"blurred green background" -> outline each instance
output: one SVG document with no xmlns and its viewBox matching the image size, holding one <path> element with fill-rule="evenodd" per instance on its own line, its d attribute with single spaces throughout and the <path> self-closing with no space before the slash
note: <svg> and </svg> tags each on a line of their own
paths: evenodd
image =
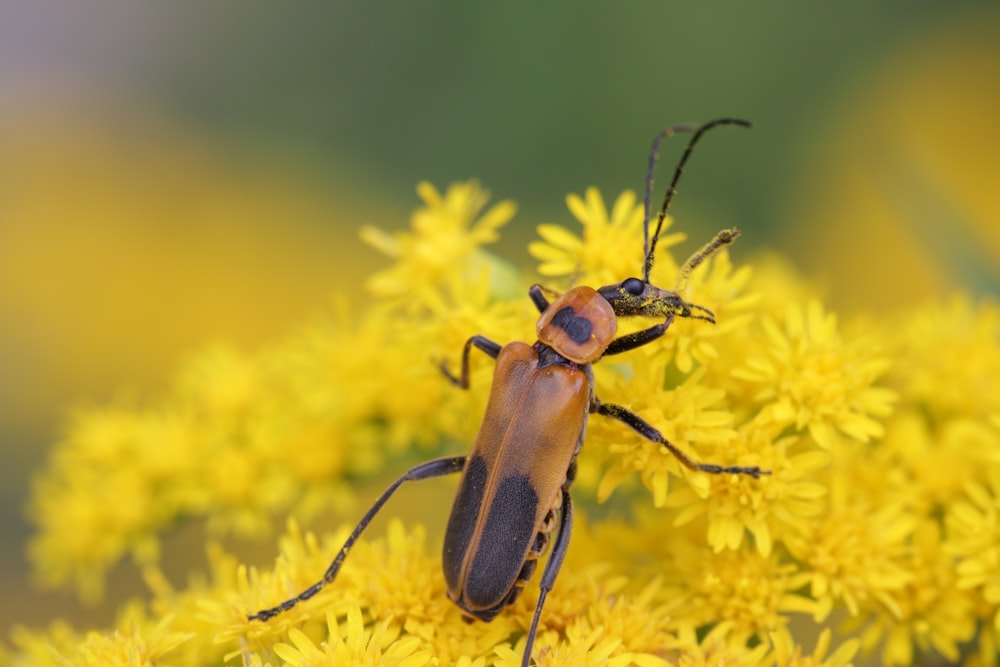
<svg viewBox="0 0 1000 667">
<path fill-rule="evenodd" d="M 681 228 L 697 241 L 723 226 L 742 226 L 737 262 L 764 248 L 776 248 L 827 287 L 831 303 L 847 310 L 880 310 L 965 289 L 977 295 L 998 293 L 1000 254 L 1000 7 L 996 2 L 820 3 L 771 2 L 497 3 L 133 3 L 8 0 L 0 5 L 0 438 L 5 464 L 1 474 L 0 627 L 82 614 L 69 594 L 31 588 L 23 546 L 31 530 L 23 515 L 31 479 L 75 404 L 157 395 L 187 353 L 218 337 L 254 349 L 324 308 L 335 289 L 360 300 L 362 279 L 385 262 L 356 239 L 361 223 L 400 229 L 416 203 L 414 185 L 477 178 L 499 198 L 515 199 L 521 208 L 496 250 L 515 263 L 532 266 L 524 246 L 539 222 L 571 222 L 563 197 L 596 184 L 609 200 L 624 188 L 642 190 L 650 139 L 665 124 L 734 115 L 755 121 L 752 132 L 726 128 L 707 138 L 692 161 L 673 211 Z M 676 143 L 663 151 L 662 185 L 680 152 Z"/>
</svg>

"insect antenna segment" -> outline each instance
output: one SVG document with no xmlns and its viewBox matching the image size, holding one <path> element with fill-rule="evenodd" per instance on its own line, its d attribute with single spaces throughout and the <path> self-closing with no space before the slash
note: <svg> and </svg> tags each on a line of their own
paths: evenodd
<svg viewBox="0 0 1000 667">
<path fill-rule="evenodd" d="M 660 132 L 654 139 L 649 160 L 644 201 L 644 259 L 643 280 L 648 283 L 655 255 L 655 250 L 662 228 L 663 222 L 672 200 L 677 191 L 677 185 L 695 145 L 707 131 L 721 125 L 734 125 L 749 128 L 751 123 L 742 119 L 722 118 L 697 126 L 690 124 L 682 124 L 669 126 Z M 650 237 L 649 228 L 651 216 L 651 194 L 653 186 L 655 166 L 658 158 L 659 146 L 664 139 L 679 132 L 694 132 L 676 168 L 671 182 L 665 194 L 663 202 L 657 216 L 655 232 Z M 722 232 L 686 263 L 681 275 L 686 285 L 687 277 L 694 268 L 721 246 L 726 245 L 734 240 L 739 232 L 735 229 L 735 233 L 727 237 L 726 232 Z M 677 292 L 683 292 L 678 285 Z"/>
</svg>

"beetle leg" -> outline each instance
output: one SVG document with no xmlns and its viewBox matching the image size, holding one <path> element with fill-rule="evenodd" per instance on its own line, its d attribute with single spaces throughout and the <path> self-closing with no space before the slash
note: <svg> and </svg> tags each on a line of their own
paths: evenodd
<svg viewBox="0 0 1000 667">
<path fill-rule="evenodd" d="M 590 411 L 621 421 L 647 439 L 663 446 L 684 465 L 690 469 L 715 474 L 746 474 L 758 479 L 762 475 L 770 475 L 771 471 L 761 469 L 757 466 L 724 466 L 696 461 L 683 452 L 663 436 L 661 432 L 637 415 L 620 405 L 602 403 L 595 397 Z"/>
<path fill-rule="evenodd" d="M 529 296 L 540 313 L 544 313 L 548 308 L 550 304 L 549 300 L 545 295 L 547 294 L 553 297 L 557 297 L 559 293 L 551 289 L 539 284 L 534 284 L 529 290 Z"/>
<path fill-rule="evenodd" d="M 440 370 L 454 385 L 466 390 L 469 386 L 469 358 L 472 345 L 482 351 L 495 360 L 498 356 L 503 346 L 480 335 L 476 335 L 469 338 L 466 342 L 463 348 L 461 368 L 461 373 L 459 377 L 452 375 L 447 367 L 447 362 L 442 360 L 438 365 Z"/>
<path fill-rule="evenodd" d="M 465 465 L 466 455 L 438 459 L 423 463 L 412 468 L 390 485 L 374 503 L 345 542 L 324 574 L 323 578 L 296 596 L 276 606 L 248 616 L 248 620 L 266 621 L 281 613 L 290 609 L 300 602 L 307 600 L 315 595 L 335 578 L 343 562 L 353 545 L 383 505 L 404 482 L 421 480 L 461 472 Z"/>
<path fill-rule="evenodd" d="M 674 318 L 670 315 L 665 322 L 640 331 L 618 337 L 612 341 L 602 355 L 605 356 L 617 354 L 637 348 L 647 344 L 663 336 L 672 323 Z"/>
<path fill-rule="evenodd" d="M 525 667 L 529 667 L 532 649 L 539 623 L 543 606 L 548 593 L 552 588 L 565 558 L 572 530 L 573 509 L 571 497 L 567 489 L 562 489 L 562 506 L 559 530 L 550 556 L 547 561 L 541 578 L 539 597 L 528 633 L 521 665 Z"/>
</svg>

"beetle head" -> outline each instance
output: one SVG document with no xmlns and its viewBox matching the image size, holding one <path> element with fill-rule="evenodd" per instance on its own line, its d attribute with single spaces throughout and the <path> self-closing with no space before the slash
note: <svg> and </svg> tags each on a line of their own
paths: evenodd
<svg viewBox="0 0 1000 667">
<path fill-rule="evenodd" d="M 678 291 L 661 289 L 648 282 L 633 277 L 619 283 L 602 287 L 596 290 L 610 303 L 617 317 L 639 316 L 656 317 L 683 317 L 706 320 L 715 323 L 714 314 L 706 308 L 684 301 Z"/>
<path fill-rule="evenodd" d="M 644 201 L 643 278 L 627 278 L 620 283 L 599 288 L 598 292 L 611 304 L 616 316 L 684 317 L 704 320 L 714 323 L 714 314 L 708 309 L 685 301 L 682 296 L 685 291 L 693 270 L 718 250 L 732 243 L 740 234 L 739 229 L 735 228 L 720 231 L 711 241 L 690 257 L 680 269 L 674 290 L 665 290 L 650 283 L 650 276 L 655 257 L 656 247 L 669 206 L 676 192 L 681 175 L 694 147 L 707 131 L 718 126 L 727 125 L 750 127 L 750 123 L 741 119 L 723 118 L 698 126 L 687 124 L 668 126 L 654 138 L 649 161 Z M 681 157 L 656 218 L 655 230 L 650 235 L 651 217 L 650 201 L 653 185 L 653 179 L 660 143 L 666 138 L 679 132 L 690 132 L 694 133 Z"/>
</svg>

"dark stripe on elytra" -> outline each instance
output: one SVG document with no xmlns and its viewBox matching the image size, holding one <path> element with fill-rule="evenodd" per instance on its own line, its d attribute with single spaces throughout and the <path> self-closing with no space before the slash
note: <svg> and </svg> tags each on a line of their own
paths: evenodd
<svg viewBox="0 0 1000 667">
<path fill-rule="evenodd" d="M 476 553 L 465 584 L 467 599 L 476 607 L 494 606 L 504 601 L 509 590 L 516 581 L 524 563 L 525 555 L 535 536 L 534 520 L 539 500 L 528 475 L 512 475 L 504 478 L 498 487 L 485 522 Z"/>
<path fill-rule="evenodd" d="M 575 316 L 574 312 L 572 307 L 567 306 L 558 311 L 553 317 L 551 322 L 563 330 L 575 343 L 582 344 L 589 340 L 591 336 L 593 327 L 591 322 L 585 318 Z"/>
<path fill-rule="evenodd" d="M 466 469 L 461 481 L 452 510 L 445 536 L 443 550 L 443 569 L 449 589 L 453 591 L 458 590 L 463 560 L 473 535 L 483 499 L 487 474 L 486 463 L 481 456 L 469 457 Z"/>
</svg>

